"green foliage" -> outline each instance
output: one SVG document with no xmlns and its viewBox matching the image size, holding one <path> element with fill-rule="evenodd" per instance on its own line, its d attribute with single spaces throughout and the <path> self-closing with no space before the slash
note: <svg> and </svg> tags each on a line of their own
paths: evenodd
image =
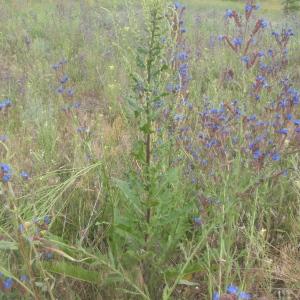
<svg viewBox="0 0 300 300">
<path fill-rule="evenodd" d="M 300 232 L 300 201 L 299 154 L 297 149 L 278 162 L 271 162 L 262 170 L 251 169 L 251 162 L 244 159 L 244 151 L 235 151 L 230 160 L 225 154 L 221 161 L 215 159 L 213 168 L 201 168 L 187 150 L 185 142 L 176 139 L 173 118 L 182 99 L 173 93 L 166 92 L 166 86 L 179 76 L 172 63 L 176 47 L 170 16 L 176 17 L 177 12 L 165 1 L 107 0 L 44 2 L 5 1 L 1 4 L 0 63 L 0 98 L 12 98 L 12 105 L 8 111 L 0 110 L 0 161 L 12 167 L 12 178 L 8 185 L 0 181 L 0 299 L 133 299 L 210 299 L 214 290 L 224 292 L 228 284 L 233 283 L 259 297 L 285 291 L 298 297 L 300 263 L 297 254 Z M 237 99 L 248 105 L 249 86 L 255 79 L 256 69 L 246 72 L 239 60 L 216 39 L 224 30 L 224 9 L 229 7 L 244 10 L 244 3 L 240 1 L 191 1 L 186 2 L 186 49 L 191 79 L 188 94 L 195 111 L 187 109 L 189 124 L 196 133 L 201 116 L 197 113 L 208 98 L 215 106 Z M 69 75 L 69 84 L 76 92 L 72 99 L 55 92 L 60 78 L 50 67 L 63 58 L 68 59 L 61 72 Z M 289 52 L 293 59 L 286 69 L 298 89 L 300 75 L 298 71 L 299 35 L 296 30 Z M 280 1 L 262 3 L 263 12 L 280 10 Z M 272 44 L 271 31 L 259 38 L 262 48 L 269 49 Z M 285 22 L 292 23 L 292 19 L 279 20 L 276 15 L 267 15 L 276 30 Z M 223 70 L 228 67 L 233 70 L 234 78 L 229 84 L 222 82 Z M 4 290 L 2 283 L 7 278 L 13 278 L 13 288 Z M 261 102 L 249 103 L 254 110 L 269 100 L 265 93 Z M 290 172 L 287 177 L 273 171 L 279 168 Z M 22 170 L 29 171 L 29 180 L 24 179 L 19 175 Z M 298 3 L 294 1 L 285 1 L 289 11 Z M 243 135 L 244 118 L 240 119 L 239 137 Z M 81 109 L 65 109 L 78 101 Z M 281 145 L 297 142 L 287 137 Z M 87 132 L 76 132 L 79 126 L 88 128 Z M 246 147 L 249 141 L 241 140 L 242 147 Z M 165 108 L 170 111 L 169 117 L 164 116 Z M 197 181 L 191 181 L 191 169 Z M 29 278 L 21 280 L 23 274 Z"/>
<path fill-rule="evenodd" d="M 289 13 L 297 11 L 300 9 L 300 1 L 298 0 L 284 0 L 282 3 L 284 12 L 287 13 Z"/>
</svg>

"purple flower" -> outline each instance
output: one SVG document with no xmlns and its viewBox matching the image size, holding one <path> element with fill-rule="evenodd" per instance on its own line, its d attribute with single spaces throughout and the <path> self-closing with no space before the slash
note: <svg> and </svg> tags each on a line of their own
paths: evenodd
<svg viewBox="0 0 300 300">
<path fill-rule="evenodd" d="M 9 173 L 11 170 L 10 166 L 4 163 L 0 163 L 0 169 L 1 169 L 3 173 Z"/>
<path fill-rule="evenodd" d="M 220 300 L 220 294 L 218 292 L 214 291 L 213 295 L 212 300 Z"/>
<path fill-rule="evenodd" d="M 239 294 L 239 299 L 246 300 L 251 300 L 252 298 L 251 294 L 241 291 Z"/>
<path fill-rule="evenodd" d="M 74 90 L 70 88 L 66 90 L 66 94 L 70 97 L 72 97 L 74 94 Z"/>
<path fill-rule="evenodd" d="M 187 77 L 188 75 L 188 65 L 186 64 L 181 64 L 179 67 L 179 72 L 182 77 Z"/>
<path fill-rule="evenodd" d="M 13 285 L 13 279 L 11 278 L 6 278 L 3 282 L 3 288 L 6 289 L 11 289 Z"/>
<path fill-rule="evenodd" d="M 294 35 L 293 30 L 291 29 L 287 29 L 289 30 L 285 31 L 285 36 L 289 37 Z"/>
<path fill-rule="evenodd" d="M 255 114 L 253 115 L 251 115 L 248 117 L 247 118 L 248 121 L 255 121 L 257 118 Z"/>
<path fill-rule="evenodd" d="M 174 5 L 175 9 L 177 10 L 182 8 L 183 7 L 179 2 L 175 2 Z"/>
<path fill-rule="evenodd" d="M 230 18 L 233 17 L 233 11 L 231 9 L 227 9 L 225 15 L 226 18 Z"/>
<path fill-rule="evenodd" d="M 293 120 L 294 125 L 299 126 L 300 124 L 300 119 L 296 120 Z"/>
<path fill-rule="evenodd" d="M 10 166 L 4 163 L 0 163 L 0 179 L 3 183 L 7 183 L 11 179 L 12 175 L 11 174 L 11 170 Z"/>
<path fill-rule="evenodd" d="M 1 135 L 0 138 L 1 143 L 2 142 L 6 142 L 8 138 L 6 135 Z"/>
<path fill-rule="evenodd" d="M 254 151 L 253 154 L 253 158 L 256 160 L 260 159 L 263 155 L 260 150 L 258 150 L 258 149 Z"/>
<path fill-rule="evenodd" d="M 223 35 L 219 35 L 218 38 L 219 43 L 220 42 L 224 40 L 225 38 L 225 36 Z"/>
<path fill-rule="evenodd" d="M 272 56 L 270 57 L 274 56 L 274 51 L 271 49 L 269 49 L 268 52 L 269 56 Z"/>
<path fill-rule="evenodd" d="M 267 20 L 261 19 L 260 21 L 260 25 L 262 28 L 266 28 L 268 25 L 269 24 Z"/>
<path fill-rule="evenodd" d="M 20 280 L 21 282 L 25 282 L 29 280 L 28 276 L 24 274 L 20 276 Z"/>
<path fill-rule="evenodd" d="M 57 93 L 61 94 L 65 91 L 64 90 L 63 86 L 61 86 L 57 88 L 56 91 Z"/>
<path fill-rule="evenodd" d="M 247 64 L 251 61 L 250 60 L 249 56 L 244 56 L 241 58 L 242 62 L 245 62 L 243 63 Z"/>
<path fill-rule="evenodd" d="M 87 133 L 88 132 L 88 128 L 86 127 L 79 127 L 78 129 L 77 127 L 77 132 L 80 133 Z"/>
<path fill-rule="evenodd" d="M 181 114 L 176 114 L 174 117 L 174 121 L 178 122 L 184 120 L 185 116 Z"/>
<path fill-rule="evenodd" d="M 284 128 L 280 129 L 276 131 L 277 133 L 287 135 L 288 133 L 288 129 L 287 128 Z"/>
<path fill-rule="evenodd" d="M 275 161 L 280 161 L 281 157 L 279 153 L 274 153 L 272 156 L 272 160 Z"/>
<path fill-rule="evenodd" d="M 234 46 L 239 47 L 242 45 L 243 39 L 240 37 L 236 38 L 234 38 L 232 42 L 234 45 Z"/>
<path fill-rule="evenodd" d="M 22 171 L 20 174 L 20 175 L 24 180 L 28 180 L 29 179 L 29 175 L 26 171 Z"/>
<path fill-rule="evenodd" d="M 1 101 L 0 104 L 0 110 L 4 109 L 12 105 L 12 101 L 9 99 L 5 99 Z"/>
<path fill-rule="evenodd" d="M 58 70 L 60 66 L 59 64 L 53 64 L 52 67 L 54 70 Z"/>
<path fill-rule="evenodd" d="M 193 222 L 197 225 L 202 225 L 202 221 L 200 217 L 193 217 Z"/>
<path fill-rule="evenodd" d="M 237 295 L 239 291 L 238 287 L 232 284 L 230 284 L 227 288 L 227 293 L 232 294 L 233 294 Z"/>
<path fill-rule="evenodd" d="M 178 59 L 182 61 L 186 61 L 188 59 L 188 55 L 186 51 L 182 51 L 184 52 L 180 52 L 178 55 Z"/>
<path fill-rule="evenodd" d="M 65 84 L 69 79 L 70 78 L 66 75 L 65 75 L 60 79 L 60 83 L 63 84 Z"/>
<path fill-rule="evenodd" d="M 51 223 L 51 217 L 47 215 L 44 217 L 44 222 L 47 226 L 48 225 Z"/>
<path fill-rule="evenodd" d="M 247 4 L 245 7 L 245 11 L 247 12 L 251 12 L 253 8 L 254 7 L 250 4 Z"/>
<path fill-rule="evenodd" d="M 21 224 L 23 223 L 19 224 L 18 229 L 20 233 L 23 233 L 25 230 L 25 228 L 23 224 Z"/>
</svg>

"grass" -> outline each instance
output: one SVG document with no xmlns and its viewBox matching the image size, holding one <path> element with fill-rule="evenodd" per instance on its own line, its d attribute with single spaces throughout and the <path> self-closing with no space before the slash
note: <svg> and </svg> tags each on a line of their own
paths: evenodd
<svg viewBox="0 0 300 300">
<path fill-rule="evenodd" d="M 239 299 L 277 299 L 299 299 L 300 263 L 298 258 L 300 205 L 299 153 L 299 134 L 295 132 L 300 117 L 297 105 L 291 104 L 300 86 L 299 49 L 299 22 L 296 17 L 283 16 L 280 1 L 261 1 L 262 9 L 254 14 L 269 20 L 268 27 L 255 33 L 258 42 L 249 49 L 266 51 L 262 61 L 275 68 L 272 74 L 264 74 L 270 87 L 253 87 L 262 71 L 257 63 L 248 68 L 241 61 L 241 50 L 233 51 L 225 40 L 219 41 L 219 35 L 230 35 L 230 41 L 239 34 L 233 20 L 224 22 L 224 12 L 228 7 L 243 12 L 244 3 L 235 1 L 190 1 L 185 11 L 171 9 L 165 1 L 90 1 L 12 1 L 3 3 L 0 9 L 0 100 L 10 98 L 13 104 L 0 110 L 0 275 L 0 299 L 212 299 L 214 292 L 220 293 L 219 299 L 236 299 L 229 285 L 239 288 Z M 293 27 L 295 35 L 288 40 L 289 60 L 285 63 L 283 53 L 272 35 L 273 30 L 279 31 L 287 26 Z M 287 77 L 293 90 L 282 87 L 282 79 Z M 182 84 L 179 90 L 170 91 L 170 84 Z M 180 32 L 178 20 L 182 20 L 187 32 Z M 268 49 L 274 49 L 274 59 L 267 56 Z M 279 103 L 285 98 L 290 101 L 286 107 Z M 7 182 L 4 176 L 11 173 L 12 177 Z M 279 134 L 280 129 L 287 129 L 287 134 Z M 28 172 L 28 178 L 20 175 L 22 171 Z M 255 17 L 247 26 L 255 26 Z M 262 98 L 256 102 L 252 93 Z M 273 125 L 257 124 L 272 121 Z M 259 138 L 253 148 L 248 146 Z M 179 58 L 185 50 L 187 57 Z M 188 61 L 187 70 L 182 61 Z M 64 75 L 69 77 L 61 84 Z M 58 91 L 62 85 L 64 93 Z"/>
</svg>

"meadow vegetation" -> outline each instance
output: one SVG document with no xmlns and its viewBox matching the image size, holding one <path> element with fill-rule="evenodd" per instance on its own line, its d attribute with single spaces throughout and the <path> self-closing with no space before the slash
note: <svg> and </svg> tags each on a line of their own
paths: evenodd
<svg viewBox="0 0 300 300">
<path fill-rule="evenodd" d="M 253 299 L 300 299 L 300 167 L 299 163 L 300 135 L 300 14 L 283 15 L 280 1 L 253 1 L 193 0 L 183 3 L 155 0 L 17 1 L 3 1 L 0 9 L 0 300 L 17 299 L 205 299 L 222 300 Z"/>
</svg>

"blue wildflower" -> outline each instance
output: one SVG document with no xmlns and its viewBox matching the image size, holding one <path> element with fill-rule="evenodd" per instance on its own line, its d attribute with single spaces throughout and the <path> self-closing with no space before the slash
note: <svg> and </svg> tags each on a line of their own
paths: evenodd
<svg viewBox="0 0 300 300">
<path fill-rule="evenodd" d="M 58 70 L 60 66 L 59 64 L 53 64 L 52 67 L 54 70 Z"/>
<path fill-rule="evenodd" d="M 227 288 L 227 293 L 232 294 L 233 294 L 237 295 L 239 291 L 238 287 L 232 284 L 230 284 Z"/>
<path fill-rule="evenodd" d="M 219 43 L 220 42 L 224 40 L 225 38 L 225 36 L 223 35 L 219 35 L 218 38 Z"/>
<path fill-rule="evenodd" d="M 200 217 L 193 217 L 193 222 L 197 225 L 202 225 L 202 221 Z"/>
<path fill-rule="evenodd" d="M 182 51 L 184 52 L 180 52 L 178 55 L 178 59 L 182 61 L 186 61 L 188 59 L 188 55 L 186 51 Z"/>
<path fill-rule="evenodd" d="M 66 94 L 70 97 L 72 97 L 74 94 L 74 90 L 70 88 L 66 90 Z"/>
<path fill-rule="evenodd" d="M 243 41 L 244 40 L 240 37 L 236 38 L 234 38 L 232 42 L 234 45 L 234 46 L 239 47 L 242 45 Z"/>
<path fill-rule="evenodd" d="M 260 51 L 258 51 L 258 56 L 261 57 L 265 56 L 265 52 L 262 50 Z"/>
<path fill-rule="evenodd" d="M 51 217 L 47 215 L 44 217 L 44 222 L 47 226 L 48 225 L 51 223 Z"/>
<path fill-rule="evenodd" d="M 77 132 L 80 133 L 84 133 L 88 132 L 88 128 L 86 127 L 79 127 L 78 129 L 77 127 Z"/>
<path fill-rule="evenodd" d="M 20 233 L 23 233 L 25 231 L 25 227 L 24 224 L 19 224 L 18 229 Z"/>
<path fill-rule="evenodd" d="M 61 94 L 65 91 L 64 90 L 63 86 L 61 86 L 57 88 L 56 91 L 57 93 Z"/>
<path fill-rule="evenodd" d="M 180 114 L 176 114 L 174 117 L 174 121 L 178 122 L 183 120 L 185 118 L 184 115 Z"/>
<path fill-rule="evenodd" d="M 287 128 L 283 128 L 278 130 L 277 129 L 277 133 L 287 135 L 288 133 L 288 129 Z"/>
<path fill-rule="evenodd" d="M 11 177 L 11 174 L 6 174 L 4 175 L 3 175 L 2 179 L 3 183 L 8 183 L 6 182 L 10 181 Z"/>
<path fill-rule="evenodd" d="M 226 18 L 230 18 L 233 17 L 233 11 L 231 9 L 227 9 L 225 15 Z"/>
<path fill-rule="evenodd" d="M 24 180 L 28 180 L 29 179 L 29 175 L 26 171 L 22 171 L 20 174 L 20 175 Z"/>
<path fill-rule="evenodd" d="M 300 119 L 296 120 L 293 120 L 294 125 L 299 126 L 300 124 Z"/>
<path fill-rule="evenodd" d="M 249 4 L 248 3 L 245 7 L 245 11 L 247 12 L 251 12 L 253 9 L 253 5 Z"/>
<path fill-rule="evenodd" d="M 6 142 L 8 138 L 6 135 L 1 135 L 0 138 L 1 143 L 2 142 Z"/>
<path fill-rule="evenodd" d="M 182 6 L 179 2 L 175 2 L 174 5 L 175 9 L 177 10 L 182 8 Z"/>
<path fill-rule="evenodd" d="M 281 157 L 279 153 L 274 153 L 272 156 L 272 160 L 275 161 L 280 161 Z"/>
<path fill-rule="evenodd" d="M 287 120 L 292 120 L 293 116 L 291 113 L 288 113 L 286 116 Z M 300 121 L 300 120 L 299 119 L 299 121 Z"/>
<path fill-rule="evenodd" d="M 241 291 L 239 294 L 239 299 L 246 300 L 251 300 L 252 298 L 251 294 Z"/>
<path fill-rule="evenodd" d="M 300 133 L 300 127 L 297 127 L 295 130 L 296 133 Z"/>
<path fill-rule="evenodd" d="M 0 163 L 0 169 L 1 169 L 3 173 L 9 173 L 11 170 L 10 166 L 4 163 Z"/>
<path fill-rule="evenodd" d="M 289 30 L 285 31 L 285 36 L 289 37 L 294 35 L 293 30 L 291 29 L 287 29 Z"/>
<path fill-rule="evenodd" d="M 6 289 L 11 289 L 13 285 L 13 279 L 11 278 L 6 278 L 3 282 L 3 288 Z"/>
<path fill-rule="evenodd" d="M 262 28 L 266 28 L 268 25 L 269 24 L 267 20 L 261 19 L 260 21 L 260 25 Z"/>
<path fill-rule="evenodd" d="M 255 114 L 253 115 L 251 115 L 248 117 L 247 118 L 248 121 L 255 121 L 257 118 Z"/>
<path fill-rule="evenodd" d="M 258 149 L 254 151 L 253 154 L 253 158 L 256 160 L 260 159 L 263 155 L 260 150 L 258 150 Z"/>
<path fill-rule="evenodd" d="M 25 282 L 29 280 L 28 276 L 24 274 L 20 276 L 20 280 L 21 282 Z"/>
<path fill-rule="evenodd" d="M 220 294 L 218 292 L 214 291 L 213 295 L 212 300 L 220 300 Z"/>
<path fill-rule="evenodd" d="M 10 166 L 4 163 L 0 163 L 0 179 L 3 183 L 7 183 L 11 179 L 12 175 L 11 174 L 11 170 Z"/>
<path fill-rule="evenodd" d="M 81 104 L 80 102 L 76 102 L 72 104 L 72 107 L 76 109 L 80 108 Z"/>
<path fill-rule="evenodd" d="M 245 63 L 245 64 L 249 64 L 250 60 L 249 56 L 243 56 L 241 59 L 241 61 Z"/>
<path fill-rule="evenodd" d="M 66 75 L 65 75 L 60 79 L 60 83 L 63 84 L 65 84 L 69 79 L 70 78 Z"/>
<path fill-rule="evenodd" d="M 268 50 L 268 55 L 272 57 L 273 55 L 274 57 L 274 51 L 271 49 Z"/>
<path fill-rule="evenodd" d="M 0 104 L 0 110 L 4 109 L 12 105 L 12 101 L 9 99 L 5 99 L 1 101 Z"/>
</svg>

